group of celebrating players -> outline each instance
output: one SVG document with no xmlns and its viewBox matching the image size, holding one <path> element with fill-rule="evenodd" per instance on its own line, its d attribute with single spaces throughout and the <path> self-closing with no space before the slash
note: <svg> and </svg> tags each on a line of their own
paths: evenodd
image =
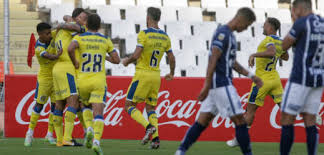
<svg viewBox="0 0 324 155">
<path fill-rule="evenodd" d="M 225 117 L 230 117 L 235 125 L 235 138 L 226 143 L 231 146 L 239 145 L 244 155 L 252 155 L 248 128 L 252 125 L 256 110 L 263 105 L 266 96 L 270 95 L 281 108 L 281 122 L 282 128 L 280 146 L 280 155 L 289 155 L 294 139 L 294 122 L 297 114 L 301 114 L 304 120 L 306 130 L 308 155 L 315 155 L 317 151 L 318 139 L 319 135 L 316 126 L 316 116 L 318 112 L 324 85 L 324 19 L 312 12 L 312 4 L 310 0 L 294 0 L 291 11 L 294 24 L 287 36 L 282 40 L 277 36 L 277 32 L 280 28 L 280 21 L 270 16 L 264 24 L 264 33 L 266 37 L 259 45 L 256 53 L 250 55 L 248 63 L 250 67 L 256 66 L 256 73 L 254 74 L 243 68 L 236 60 L 236 54 L 237 46 L 234 31 L 241 32 L 247 29 L 256 19 L 254 12 L 249 8 L 245 7 L 239 9 L 233 19 L 226 24 L 219 26 L 213 34 L 206 79 L 198 98 L 202 102 L 200 112 L 197 120 L 188 130 L 175 155 L 184 155 L 189 148 L 199 137 L 218 113 Z M 51 98 L 51 112 L 49 116 L 48 131 L 46 138 L 50 143 L 59 146 L 83 146 L 72 139 L 75 118 L 77 114 L 85 133 L 84 145 L 92 149 L 98 154 L 103 154 L 100 144 L 104 126 L 103 115 L 103 110 L 105 106 L 107 86 L 105 72 L 105 60 L 115 64 L 120 63 L 120 59 L 110 39 L 98 32 L 101 22 L 100 17 L 96 14 L 89 13 L 81 8 L 76 8 L 70 16 L 64 16 L 65 24 L 59 24 L 54 30 L 48 23 L 41 23 L 37 25 L 38 39 L 35 48 L 36 54 L 40 67 L 37 78 L 37 83 L 35 97 L 36 104 L 33 110 L 25 140 L 25 146 L 31 146 L 35 126 L 45 103 Z M 157 26 L 162 12 L 158 8 L 150 7 L 147 10 L 147 29 L 139 32 L 135 51 L 129 58 L 125 58 L 122 62 L 124 66 L 136 61 L 136 71 L 126 95 L 125 110 L 131 117 L 145 128 L 145 134 L 142 140 L 143 145 L 151 141 L 151 149 L 157 149 L 160 145 L 158 130 L 158 120 L 155 110 L 161 81 L 159 65 L 162 57 L 166 52 L 170 65 L 170 73 L 165 76 L 166 80 L 173 80 L 175 65 L 175 59 L 171 47 L 170 39 L 166 33 Z M 249 97 L 246 111 L 243 110 L 239 97 L 235 88 L 232 84 L 232 69 L 252 79 L 253 83 Z M 278 59 L 288 60 L 289 56 L 287 50 L 293 46 L 294 56 L 291 74 L 284 92 L 276 66 Z M 145 102 L 148 120 L 144 118 L 141 112 L 136 108 L 136 103 Z M 64 133 L 63 130 L 63 109 L 68 106 L 64 116 Z M 55 129 L 56 140 L 52 137 Z"/>
</svg>

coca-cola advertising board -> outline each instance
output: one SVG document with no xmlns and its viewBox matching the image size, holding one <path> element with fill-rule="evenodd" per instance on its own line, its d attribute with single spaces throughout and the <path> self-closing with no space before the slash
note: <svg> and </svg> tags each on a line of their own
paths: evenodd
<svg viewBox="0 0 324 155">
<path fill-rule="evenodd" d="M 197 101 L 197 97 L 204 83 L 204 78 L 176 78 L 171 81 L 162 80 L 160 91 L 158 97 L 158 105 L 156 108 L 156 112 L 159 119 L 159 132 L 161 140 L 181 140 L 189 126 L 194 123 L 198 116 L 201 103 Z M 5 96 L 5 137 L 24 137 L 28 128 L 29 120 L 35 104 L 34 97 L 36 85 L 36 76 L 16 75 L 6 75 Z M 141 139 L 144 134 L 144 128 L 138 124 L 123 110 L 127 89 L 131 81 L 131 77 L 110 77 L 107 77 L 107 87 L 108 85 L 106 104 L 104 111 L 104 120 L 105 126 L 103 136 L 104 139 Z M 264 106 L 258 109 L 254 122 L 250 130 L 250 134 L 252 141 L 263 142 L 279 142 L 280 138 L 280 112 L 279 107 L 275 105 L 270 97 L 267 97 Z M 201 135 L 200 140 L 217 141 L 224 141 L 232 138 L 234 134 L 234 125 L 229 118 L 223 118 L 217 115 L 203 134 Z M 233 82 L 241 98 L 242 104 L 245 107 L 251 84 L 251 80 L 243 78 L 241 79 L 234 79 Z M 35 137 L 44 137 L 47 131 L 48 115 L 50 112 L 49 100 L 42 112 L 35 131 Z M 305 130 L 301 116 L 297 116 L 295 131 L 295 142 L 305 142 Z M 77 118 L 75 124 L 76 124 L 73 136 L 77 138 L 83 136 L 83 129 Z M 147 118 L 143 103 L 138 105 L 137 108 L 142 111 Z M 322 116 L 324 112 L 323 103 L 321 103 L 319 114 Z M 324 143 L 324 136 L 320 136 L 320 142 Z M 287 80 L 283 78 L 282 82 L 284 86 Z M 319 130 L 320 134 L 324 134 L 324 130 Z M 318 130 L 322 127 L 318 125 Z"/>
</svg>

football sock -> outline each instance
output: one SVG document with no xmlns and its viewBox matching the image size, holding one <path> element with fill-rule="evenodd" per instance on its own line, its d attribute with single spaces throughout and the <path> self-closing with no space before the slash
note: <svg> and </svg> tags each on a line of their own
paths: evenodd
<svg viewBox="0 0 324 155">
<path fill-rule="evenodd" d="M 158 119 L 156 114 L 155 111 L 151 111 L 147 113 L 149 121 L 149 123 L 155 127 L 156 128 L 156 132 L 152 135 L 152 139 L 153 139 L 159 136 L 158 131 Z"/>
<path fill-rule="evenodd" d="M 197 122 L 195 122 L 189 129 L 186 134 L 180 145 L 181 146 L 177 149 L 184 151 L 185 153 L 193 143 L 198 139 L 201 134 L 206 128 L 206 127 L 202 125 Z"/>
<path fill-rule="evenodd" d="M 63 123 L 62 125 L 63 121 L 63 111 L 58 110 L 54 110 L 53 123 L 55 131 L 56 136 L 57 138 L 57 142 L 61 142 L 62 144 L 63 138 Z"/>
<path fill-rule="evenodd" d="M 128 109 L 128 113 L 131 117 L 133 119 L 143 126 L 145 129 L 149 124 L 150 123 L 146 120 L 145 119 L 139 110 L 133 106 L 130 106 Z"/>
<path fill-rule="evenodd" d="M 97 115 L 96 117 L 95 115 L 94 122 L 94 126 L 93 124 L 94 128 L 94 139 L 98 141 L 100 141 L 101 137 L 103 133 L 104 125 L 103 116 L 101 115 Z"/>
<path fill-rule="evenodd" d="M 248 131 L 247 124 L 242 124 L 244 125 L 240 125 L 236 126 L 235 130 L 236 132 L 236 137 L 241 149 L 242 153 L 245 155 L 252 155 L 251 150 L 250 140 Z"/>
<path fill-rule="evenodd" d="M 288 155 L 290 152 L 291 148 L 293 144 L 294 138 L 294 126 L 292 125 L 283 125 L 281 130 L 281 134 L 280 149 L 280 155 Z"/>
<path fill-rule="evenodd" d="M 86 128 L 93 127 L 93 115 L 92 110 L 88 108 L 85 108 L 81 111 L 83 111 L 82 114 L 83 112 L 83 117 Z"/>
<path fill-rule="evenodd" d="M 315 125 L 314 126 L 306 127 L 307 143 L 307 145 L 308 155 L 315 155 L 317 153 L 317 149 L 319 137 L 318 131 Z"/>
<path fill-rule="evenodd" d="M 83 115 L 81 109 L 78 109 L 77 114 L 78 119 L 79 119 L 80 123 L 84 129 L 85 127 L 86 129 L 85 121 L 84 123 Z"/>
<path fill-rule="evenodd" d="M 64 132 L 64 141 L 68 141 L 68 142 L 72 140 L 72 134 L 74 126 L 74 122 L 76 115 L 77 110 L 76 109 L 72 107 L 68 107 L 66 112 L 65 114 L 64 123 L 65 121 Z"/>
<path fill-rule="evenodd" d="M 42 108 L 36 105 L 35 105 L 33 109 L 33 110 L 32 114 L 30 118 L 29 129 L 34 130 L 35 126 L 36 127 L 38 119 L 39 119 L 41 110 L 42 110 Z"/>
<path fill-rule="evenodd" d="M 51 111 L 49 115 L 48 122 L 48 133 L 53 133 L 54 129 L 53 120 L 53 116 L 55 115 L 53 115 L 55 108 L 55 106 L 52 102 L 51 107 Z"/>
</svg>

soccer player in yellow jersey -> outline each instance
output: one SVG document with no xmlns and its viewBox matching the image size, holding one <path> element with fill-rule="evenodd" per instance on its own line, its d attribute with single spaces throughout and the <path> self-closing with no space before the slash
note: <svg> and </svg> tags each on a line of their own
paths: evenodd
<svg viewBox="0 0 324 155">
<path fill-rule="evenodd" d="M 37 124 L 39 117 L 44 105 L 48 101 L 48 97 L 50 97 L 52 102 L 51 107 L 51 112 L 49 116 L 48 128 L 48 132 L 46 138 L 50 144 L 57 144 L 53 138 L 53 126 L 52 113 L 54 110 L 54 104 L 55 100 L 54 93 L 52 73 L 52 69 L 55 63 L 55 61 L 62 53 L 62 51 L 55 52 L 57 51 L 53 47 L 54 41 L 51 37 L 55 37 L 55 31 L 51 31 L 51 26 L 46 23 L 39 23 L 37 26 L 37 31 L 39 38 L 36 43 L 35 47 L 35 51 L 37 59 L 40 65 L 40 69 L 37 76 L 37 82 L 35 96 L 36 105 L 34 107 L 32 114 L 30 118 L 30 122 L 28 131 L 27 131 L 24 146 L 32 146 L 32 141 L 34 130 Z"/>
<path fill-rule="evenodd" d="M 279 107 L 282 100 L 283 89 L 279 75 L 276 69 L 277 61 L 280 59 L 287 61 L 289 58 L 288 52 L 282 50 L 282 40 L 276 35 L 278 30 L 280 29 L 280 22 L 278 19 L 269 17 L 266 21 L 263 26 L 264 30 L 263 34 L 267 36 L 260 44 L 257 49 L 257 53 L 250 55 L 249 60 L 249 66 L 252 67 L 254 66 L 254 59 L 256 59 L 256 76 L 260 77 L 264 83 L 263 87 L 259 88 L 258 89 L 254 83 L 252 85 L 250 94 L 248 100 L 248 104 L 244 116 L 249 127 L 251 127 L 255 116 L 256 110 L 264 105 L 264 100 L 267 95 L 270 95 L 274 101 Z M 227 144 L 232 147 L 237 146 L 238 144 L 235 137 L 233 140 L 227 141 Z"/>
<path fill-rule="evenodd" d="M 66 26 L 76 26 L 78 29 L 78 31 L 62 30 L 58 31 L 55 40 L 55 45 L 56 49 L 62 49 L 63 51 L 62 55 L 58 59 L 56 63 L 53 68 L 53 76 L 55 93 L 56 103 L 54 114 L 54 125 L 55 131 L 57 138 L 57 146 L 81 146 L 77 143 L 72 141 L 72 134 L 74 126 L 74 120 L 76 116 L 77 110 L 79 107 L 77 87 L 76 83 L 75 72 L 76 72 L 68 54 L 68 47 L 72 40 L 72 37 L 79 32 L 84 32 L 85 30 L 84 26 L 81 26 L 86 24 L 87 16 L 86 12 L 81 8 L 75 8 L 72 14 L 73 19 L 76 24 L 71 23 L 71 24 Z M 63 110 L 67 102 L 68 107 L 65 114 L 64 129 L 64 136 L 63 133 Z"/>
<path fill-rule="evenodd" d="M 144 145 L 149 142 L 151 136 L 152 138 L 151 149 L 157 149 L 160 144 L 158 132 L 158 120 L 157 116 L 155 112 L 155 108 L 157 104 L 157 99 L 160 86 L 161 82 L 159 65 L 160 61 L 166 51 L 170 64 L 170 73 L 165 76 L 166 80 L 172 80 L 173 78 L 175 66 L 175 59 L 171 47 L 170 39 L 166 33 L 158 27 L 158 23 L 160 19 L 161 13 L 160 9 L 152 7 L 147 8 L 147 25 L 148 29 L 139 32 L 137 42 L 137 46 L 134 53 L 131 57 L 124 59 L 123 63 L 124 67 L 133 62 L 137 61 L 136 67 L 136 71 L 131 83 L 128 89 L 125 105 L 125 109 L 131 117 L 143 126 L 146 130 L 145 135 L 142 140 L 142 144 Z M 141 103 L 142 102 L 146 102 L 146 109 L 149 121 L 145 120 L 142 114 L 136 107 L 137 103 Z"/>
<path fill-rule="evenodd" d="M 103 131 L 104 127 L 103 112 L 105 106 L 104 103 L 106 99 L 106 94 L 107 88 L 106 84 L 105 63 L 106 54 L 109 53 L 112 63 L 118 64 L 121 61 L 110 39 L 102 34 L 98 33 L 100 27 L 101 21 L 100 17 L 96 14 L 89 15 L 87 23 L 88 31 L 82 34 L 75 36 L 68 49 L 70 57 L 75 67 L 75 68 L 79 70 L 78 77 L 79 94 L 81 102 L 87 106 L 92 105 L 93 110 L 94 120 L 93 127 L 86 123 L 87 127 L 87 131 L 86 138 L 87 139 L 86 146 L 93 149 L 98 155 L 103 155 L 100 145 L 100 141 Z M 79 61 L 77 61 L 75 54 L 75 49 L 79 49 L 80 55 Z"/>
</svg>

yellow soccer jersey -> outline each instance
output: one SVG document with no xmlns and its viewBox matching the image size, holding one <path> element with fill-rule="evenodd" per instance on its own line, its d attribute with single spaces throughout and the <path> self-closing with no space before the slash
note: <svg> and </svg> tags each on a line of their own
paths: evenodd
<svg viewBox="0 0 324 155">
<path fill-rule="evenodd" d="M 137 61 L 136 70 L 139 69 L 151 71 L 160 71 L 160 66 L 159 68 L 160 61 L 164 54 L 164 52 L 172 52 L 170 39 L 166 33 L 163 30 L 151 28 L 139 32 L 137 42 L 137 46 L 144 48 L 140 57 Z"/>
<path fill-rule="evenodd" d="M 264 52 L 266 51 L 268 46 L 274 45 L 276 49 L 276 56 L 272 58 L 256 58 L 256 75 L 262 78 L 269 78 L 278 77 L 279 79 L 279 76 L 276 70 L 276 66 L 277 62 L 281 55 L 285 53 L 282 49 L 282 41 L 278 36 L 270 35 L 272 36 L 267 36 L 260 44 L 258 47 L 257 52 Z"/>
<path fill-rule="evenodd" d="M 56 51 L 54 50 L 48 50 L 51 49 L 51 46 L 44 43 L 41 43 L 38 39 L 35 46 L 35 54 L 37 58 L 38 62 L 40 66 L 40 68 L 38 74 L 38 78 L 52 78 L 52 70 L 55 63 L 55 61 L 51 60 L 48 59 L 43 57 L 44 54 L 47 53 L 47 52 L 52 54 L 53 51 Z M 53 43 L 51 40 L 51 44 Z"/>
<path fill-rule="evenodd" d="M 112 41 L 107 37 L 99 33 L 87 32 L 84 33 L 79 35 L 78 35 L 73 38 L 73 41 L 77 42 L 79 46 L 79 50 L 80 54 L 79 63 L 80 67 L 79 68 L 78 78 L 80 79 L 85 78 L 89 78 L 96 77 L 100 78 L 104 77 L 105 80 L 105 61 L 106 53 L 110 53 L 115 51 L 114 48 Z"/>
<path fill-rule="evenodd" d="M 77 35 L 78 33 L 74 31 L 65 30 L 61 30 L 56 34 L 55 43 L 56 50 L 63 48 L 63 52 L 62 54 L 57 61 L 60 62 L 71 62 L 71 61 L 68 54 L 68 47 L 70 44 L 72 40 L 73 36 Z M 85 27 L 84 26 L 80 26 L 82 30 L 80 31 L 85 31 Z"/>
</svg>

